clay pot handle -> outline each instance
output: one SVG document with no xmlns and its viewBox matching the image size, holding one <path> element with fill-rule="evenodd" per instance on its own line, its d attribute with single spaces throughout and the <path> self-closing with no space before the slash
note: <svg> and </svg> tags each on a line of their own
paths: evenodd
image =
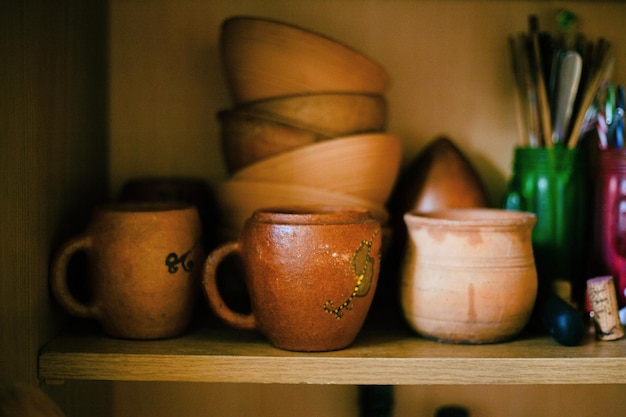
<svg viewBox="0 0 626 417">
<path fill-rule="evenodd" d="M 59 304 L 71 315 L 84 318 L 97 318 L 97 307 L 86 305 L 80 302 L 74 297 L 69 289 L 67 281 L 67 268 L 69 261 L 74 254 L 81 250 L 88 250 L 91 246 L 91 238 L 88 236 L 78 236 L 66 242 L 57 252 L 54 257 L 52 262 L 50 282 L 51 290 Z"/>
<path fill-rule="evenodd" d="M 214 313 L 228 324 L 236 328 L 243 329 L 256 329 L 256 320 L 253 313 L 248 314 L 244 314 L 233 311 L 227 306 L 218 290 L 216 278 L 216 274 L 219 264 L 229 255 L 235 253 L 240 253 L 241 248 L 239 242 L 230 242 L 220 246 L 212 251 L 208 256 L 205 262 L 203 274 L 203 285 L 210 306 Z"/>
</svg>

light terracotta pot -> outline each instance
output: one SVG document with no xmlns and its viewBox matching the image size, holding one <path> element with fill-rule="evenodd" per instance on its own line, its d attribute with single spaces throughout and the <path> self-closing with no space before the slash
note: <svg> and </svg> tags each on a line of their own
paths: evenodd
<svg viewBox="0 0 626 417">
<path fill-rule="evenodd" d="M 215 314 L 232 326 L 243 329 L 259 329 L 275 347 L 297 351 L 327 351 L 341 349 L 351 344 L 359 332 L 368 312 L 376 288 L 380 266 L 381 226 L 366 210 L 349 208 L 308 206 L 257 210 L 247 222 L 239 240 L 224 245 L 211 252 L 206 261 L 203 282 L 208 301 Z M 221 296 L 216 283 L 216 273 L 221 262 L 232 254 L 240 255 L 245 272 L 246 286 L 250 296 L 252 313 L 242 314 L 229 309 Z"/>
<path fill-rule="evenodd" d="M 351 135 L 313 144 L 276 155 L 248 166 L 235 173 L 232 179 L 239 180 L 299 185 L 340 193 L 371 201 L 381 205 L 385 204 L 398 176 L 402 157 L 402 147 L 400 139 L 395 135 L 387 133 L 370 133 L 372 134 Z"/>
<path fill-rule="evenodd" d="M 59 303 L 70 315 L 97 320 L 108 335 L 115 337 L 138 339 L 151 339 L 177 336 L 187 329 L 197 300 L 204 252 L 201 239 L 202 227 L 196 207 L 188 203 L 174 202 L 156 203 L 122 203 L 100 206 L 94 209 L 89 225 L 83 233 L 70 239 L 59 248 L 53 259 L 50 280 L 52 292 Z M 67 269 L 69 261 L 79 250 L 86 253 L 91 300 L 87 302 L 78 300 L 71 291 L 67 278 Z"/>
<path fill-rule="evenodd" d="M 448 342 L 465 343 L 492 343 L 512 339 L 524 328 L 530 318 L 537 292 L 537 277 L 531 241 L 531 234 L 536 218 L 534 214 L 493 209 L 474 209 L 470 208 L 438 211 L 426 213 L 410 212 L 404 215 L 410 239 L 404 261 L 401 286 L 402 306 L 406 320 L 417 332 L 426 337 Z"/>
</svg>

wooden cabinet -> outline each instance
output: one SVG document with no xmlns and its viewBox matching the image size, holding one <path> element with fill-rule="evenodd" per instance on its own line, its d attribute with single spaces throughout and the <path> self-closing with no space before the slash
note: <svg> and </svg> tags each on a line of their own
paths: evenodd
<svg viewBox="0 0 626 417">
<path fill-rule="evenodd" d="M 58 2 L 8 0 L 0 5 L 0 54 L 2 60 L 0 79 L 0 228 L 3 236 L 0 245 L 0 380 L 37 381 L 37 352 L 62 327 L 63 316 L 49 296 L 47 281 L 50 253 L 59 243 L 82 228 L 92 205 L 105 199 L 108 192 L 107 99 L 107 4 L 99 1 L 68 1 Z"/>
<path fill-rule="evenodd" d="M 407 161 L 437 135 L 448 135 L 467 154 L 488 187 L 492 204 L 497 204 L 509 175 L 513 147 L 517 142 L 517 123 L 506 35 L 526 29 L 527 14 L 536 12 L 545 28 L 554 28 L 553 15 L 561 7 L 568 7 L 580 17 L 581 30 L 591 37 L 604 36 L 615 43 L 617 58 L 614 80 L 626 84 L 626 44 L 623 40 L 626 1 L 526 2 L 522 1 L 348 0 L 246 0 L 62 1 L 24 0 L 3 2 L 0 15 L 4 63 L 2 70 L 0 179 L 2 204 L 0 255 L 0 320 L 1 378 L 29 381 L 70 381 L 52 389 L 60 397 L 66 390 L 68 404 L 81 402 L 74 380 L 84 380 L 88 395 L 104 397 L 103 403 L 126 401 L 120 381 L 171 382 L 314 384 L 399 384 L 405 393 L 408 385 L 478 385 L 516 385 L 607 384 L 620 393 L 626 380 L 626 342 L 595 343 L 591 338 L 581 347 L 563 348 L 547 337 L 525 337 L 510 343 L 487 346 L 444 345 L 420 339 L 399 327 L 368 325 L 353 347 L 342 351 L 319 354 L 299 354 L 274 350 L 258 335 L 203 325 L 183 337 L 166 341 L 136 342 L 105 339 L 96 332 L 67 328 L 65 317 L 48 295 L 47 277 L 50 252 L 65 238 L 81 229 L 92 204 L 116 196 L 125 180 L 135 176 L 156 175 L 199 176 L 213 185 L 226 178 L 215 113 L 231 104 L 221 71 L 217 45 L 220 21 L 233 14 L 261 15 L 290 21 L 340 39 L 380 61 L 389 71 L 393 82 L 387 95 L 391 119 L 387 129 L 402 137 Z M 498 400 L 481 393 L 482 403 Z M 616 406 L 624 408 L 623 399 L 615 398 Z M 540 403 L 529 413 L 539 415 Z"/>
</svg>

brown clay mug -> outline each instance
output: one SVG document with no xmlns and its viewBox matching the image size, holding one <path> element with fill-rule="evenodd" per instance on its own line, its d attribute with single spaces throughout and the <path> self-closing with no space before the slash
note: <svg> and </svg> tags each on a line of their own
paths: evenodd
<svg viewBox="0 0 626 417">
<path fill-rule="evenodd" d="M 381 226 L 365 209 L 337 207 L 310 207 L 273 208 L 256 210 L 246 222 L 238 241 L 224 244 L 209 254 L 205 263 L 203 283 L 209 304 L 217 316 L 233 327 L 244 329 L 258 329 L 275 347 L 296 351 L 327 351 L 345 348 L 354 341 L 367 315 L 376 288 L 380 266 Z M 251 304 L 251 313 L 245 314 L 231 310 L 222 299 L 216 283 L 216 273 L 222 260 L 233 253 L 241 257 Z"/>
<path fill-rule="evenodd" d="M 56 253 L 52 263 L 51 278 L 51 289 L 59 304 L 70 314 L 78 317 L 96 319 L 109 336 L 136 339 L 150 339 L 172 337 L 181 334 L 187 329 L 198 296 L 204 252 L 201 240 L 202 227 L 196 207 L 188 203 L 176 202 L 156 203 L 123 203 L 100 206 L 94 209 L 87 229 L 81 234 L 67 241 Z M 67 279 L 68 262 L 79 251 L 85 251 L 87 259 L 91 301 L 86 303 L 77 300 L 70 290 Z"/>
</svg>

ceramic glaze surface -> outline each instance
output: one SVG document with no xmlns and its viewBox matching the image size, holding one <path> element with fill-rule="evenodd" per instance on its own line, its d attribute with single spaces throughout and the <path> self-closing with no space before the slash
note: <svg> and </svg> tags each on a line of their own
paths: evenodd
<svg viewBox="0 0 626 417">
<path fill-rule="evenodd" d="M 210 254 L 205 265 L 204 284 L 209 303 L 216 314 L 232 326 L 249 329 L 256 328 L 268 338 L 273 345 L 283 349 L 301 351 L 324 351 L 341 349 L 351 344 L 361 328 L 367 314 L 376 288 L 380 265 L 381 228 L 378 222 L 372 219 L 366 210 L 315 208 L 316 209 L 259 210 L 247 221 L 239 241 L 225 245 Z M 253 314 L 242 315 L 227 308 L 215 286 L 215 273 L 221 260 L 230 253 L 238 253 L 242 258 Z"/>
<path fill-rule="evenodd" d="M 449 342 L 466 343 L 490 343 L 511 339 L 521 331 L 530 317 L 537 292 L 537 277 L 531 243 L 531 233 L 535 220 L 534 214 L 490 209 L 458 209 L 426 213 L 409 212 L 404 217 L 410 237 L 402 272 L 402 307 L 408 323 L 423 336 Z"/>
</svg>

